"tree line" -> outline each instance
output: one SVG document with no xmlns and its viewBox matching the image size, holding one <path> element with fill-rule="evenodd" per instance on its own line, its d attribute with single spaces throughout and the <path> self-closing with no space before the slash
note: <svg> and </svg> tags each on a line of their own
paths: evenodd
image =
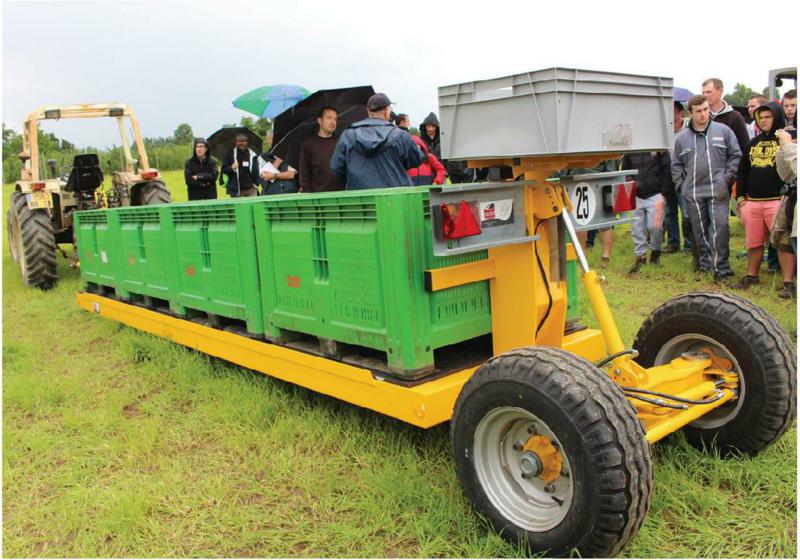
<svg viewBox="0 0 800 560">
<path fill-rule="evenodd" d="M 124 169 L 123 147 L 114 145 L 106 149 L 90 146 L 79 148 L 69 141 L 38 129 L 38 142 L 40 157 L 40 177 L 51 178 L 51 173 L 47 165 L 47 160 L 55 160 L 58 174 L 63 175 L 69 173 L 75 155 L 85 153 L 94 153 L 98 155 L 102 169 L 106 175 Z M 162 171 L 182 169 L 185 161 L 190 155 L 194 134 L 190 125 L 183 123 L 178 125 L 171 136 L 165 137 L 142 138 L 150 165 Z M 2 149 L 3 183 L 12 183 L 20 178 L 21 164 L 18 154 L 22 151 L 23 141 L 22 133 L 7 127 L 3 122 L 2 127 L 3 142 Z M 223 127 L 243 126 L 248 128 L 263 138 L 272 128 L 271 120 L 262 118 L 256 119 L 245 116 L 237 123 L 223 125 Z M 134 158 L 139 158 L 136 147 L 133 142 L 130 148 Z"/>
</svg>

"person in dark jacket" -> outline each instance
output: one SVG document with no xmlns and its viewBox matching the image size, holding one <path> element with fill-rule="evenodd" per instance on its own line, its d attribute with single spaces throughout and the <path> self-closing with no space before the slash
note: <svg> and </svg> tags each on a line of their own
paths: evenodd
<svg viewBox="0 0 800 560">
<path fill-rule="evenodd" d="M 222 164 L 222 171 L 228 178 L 226 191 L 230 197 L 258 196 L 257 186 L 259 177 L 258 164 L 258 154 L 249 147 L 249 138 L 244 134 L 238 134 L 236 138 L 236 146 L 224 156 Z"/>
<path fill-rule="evenodd" d="M 650 264 L 659 264 L 662 246 L 663 223 L 665 204 L 665 198 L 673 189 L 671 178 L 671 166 L 668 152 L 648 152 L 623 155 L 622 170 L 639 170 L 637 175 L 627 180 L 636 180 L 636 209 L 633 214 L 636 221 L 632 224 L 631 233 L 634 243 L 635 262 L 630 270 L 632 274 L 638 272 L 647 261 L 648 233 L 650 248 Z"/>
<path fill-rule="evenodd" d="M 321 108 L 318 113 L 317 122 L 319 127 L 317 133 L 302 142 L 299 157 L 299 183 L 301 192 L 319 192 L 343 190 L 344 184 L 333 173 L 330 167 L 330 162 L 338 140 L 335 135 L 337 124 L 338 114 L 335 108 L 326 106 Z"/>
<path fill-rule="evenodd" d="M 367 104 L 369 118 L 353 123 L 344 131 L 337 144 L 330 165 L 335 175 L 346 182 L 346 190 L 353 190 L 402 186 L 411 186 L 412 182 L 406 170 L 421 165 L 424 160 L 424 156 L 409 134 L 390 122 L 391 102 L 385 94 L 377 93 L 370 97 Z"/>
<path fill-rule="evenodd" d="M 748 253 L 748 271 L 738 284 L 738 288 L 745 289 L 759 283 L 758 274 L 763 255 L 764 245 L 773 227 L 779 208 L 784 183 L 777 173 L 776 160 L 779 144 L 775 132 L 786 127 L 786 119 L 780 103 L 772 102 L 757 108 L 753 113 L 761 132 L 748 143 L 738 168 L 737 187 L 737 203 L 740 217 L 744 225 L 746 242 Z M 790 267 L 791 253 L 779 250 L 778 256 L 782 269 Z"/>
<path fill-rule="evenodd" d="M 468 182 L 477 180 L 473 169 L 467 169 L 466 162 L 460 161 L 450 161 L 442 160 L 441 154 L 440 124 L 436 114 L 432 112 L 423 120 L 419 127 L 420 136 L 427 146 L 429 152 L 435 156 L 446 168 L 447 174 L 453 184 Z"/>
<path fill-rule="evenodd" d="M 440 128 L 438 118 L 435 113 L 431 112 L 419 126 L 420 136 L 427 146 L 429 151 L 441 161 Z"/>
<path fill-rule="evenodd" d="M 723 99 L 724 90 L 722 81 L 717 78 L 709 78 L 702 83 L 702 95 L 709 101 L 710 114 L 713 121 L 722 123 L 729 127 L 735 134 L 741 153 L 744 153 L 746 146 L 750 139 L 746 124 L 743 117 L 726 102 Z"/>
<path fill-rule="evenodd" d="M 188 191 L 188 200 L 217 199 L 216 181 L 219 174 L 216 161 L 210 156 L 207 141 L 203 138 L 195 138 L 192 157 L 186 160 L 184 167 L 184 176 Z"/>
</svg>

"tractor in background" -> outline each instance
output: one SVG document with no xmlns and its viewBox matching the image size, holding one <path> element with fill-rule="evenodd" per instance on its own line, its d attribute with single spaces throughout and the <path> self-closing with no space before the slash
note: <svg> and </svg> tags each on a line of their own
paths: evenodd
<svg viewBox="0 0 800 560">
<path fill-rule="evenodd" d="M 12 258 L 19 264 L 24 281 L 28 286 L 48 289 L 54 286 L 58 279 L 56 259 L 59 244 L 66 243 L 74 244 L 73 217 L 75 211 L 99 208 L 170 203 L 171 197 L 157 169 L 150 167 L 137 118 L 132 108 L 122 103 L 40 107 L 27 116 L 23 129 L 23 148 L 19 156 L 22 163 L 21 175 L 15 186 L 7 216 L 7 224 Z M 54 160 L 48 160 L 49 173 L 43 172 L 38 143 L 38 124 L 40 120 L 52 120 L 101 117 L 116 118 L 119 128 L 124 159 L 123 169 L 113 172 L 109 189 L 104 188 L 104 175 L 97 153 L 76 154 L 69 175 L 59 176 Z M 139 160 L 133 158 L 125 126 L 125 117 L 129 120 Z M 73 249 L 72 265 L 77 265 L 77 253 Z"/>
</svg>

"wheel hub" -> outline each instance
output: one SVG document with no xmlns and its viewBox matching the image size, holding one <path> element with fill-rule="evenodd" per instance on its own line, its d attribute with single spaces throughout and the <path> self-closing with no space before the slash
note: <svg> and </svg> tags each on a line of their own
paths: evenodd
<svg viewBox="0 0 800 560">
<path fill-rule="evenodd" d="M 476 429 L 474 443 L 474 464 L 478 478 L 491 503 L 508 519 L 516 525 L 528 531 L 537 532 L 547 531 L 558 525 L 569 512 L 573 497 L 573 481 L 570 475 L 571 466 L 560 442 L 547 424 L 527 410 L 515 407 L 498 407 L 487 414 L 481 421 Z"/>
<path fill-rule="evenodd" d="M 538 477 L 545 482 L 551 482 L 559 478 L 563 463 L 561 455 L 550 439 L 542 435 L 532 435 L 524 445 L 520 461 L 524 478 Z"/>
<path fill-rule="evenodd" d="M 543 470 L 543 466 L 541 460 L 538 455 L 530 451 L 525 451 L 520 458 L 520 467 L 522 471 L 522 478 L 529 478 L 539 476 Z"/>
</svg>

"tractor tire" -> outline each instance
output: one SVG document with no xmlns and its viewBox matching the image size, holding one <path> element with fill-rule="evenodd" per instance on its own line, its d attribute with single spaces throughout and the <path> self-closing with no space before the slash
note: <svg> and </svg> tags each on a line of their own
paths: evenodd
<svg viewBox="0 0 800 560">
<path fill-rule="evenodd" d="M 164 184 L 160 182 L 149 182 L 140 187 L 138 199 L 139 200 L 138 206 L 171 203 L 171 194 Z"/>
<path fill-rule="evenodd" d="M 47 210 L 32 210 L 28 208 L 25 195 L 19 192 L 13 192 L 11 198 L 11 203 L 8 214 L 8 222 L 9 241 L 12 258 L 19 264 L 24 282 L 30 287 L 36 287 L 46 290 L 51 288 L 57 283 L 56 244 L 52 223 Z"/>
<path fill-rule="evenodd" d="M 640 328 L 633 346 L 639 353 L 638 361 L 644 368 L 664 364 L 688 351 L 711 348 L 714 353 L 731 361 L 739 379 L 740 386 L 738 399 L 710 412 L 684 428 L 688 441 L 700 449 L 718 449 L 724 457 L 737 453 L 755 455 L 775 441 L 786 432 L 796 415 L 796 346 L 775 319 L 750 301 L 734 295 L 714 293 L 690 293 L 672 299 L 653 311 Z"/>
<path fill-rule="evenodd" d="M 609 557 L 619 553 L 639 530 L 649 508 L 652 485 L 651 452 L 635 410 L 610 378 L 587 360 L 557 348 L 533 347 L 514 350 L 490 359 L 477 370 L 463 388 L 457 400 L 451 424 L 451 439 L 457 475 L 467 498 L 504 539 L 549 557 L 571 555 Z"/>
</svg>

